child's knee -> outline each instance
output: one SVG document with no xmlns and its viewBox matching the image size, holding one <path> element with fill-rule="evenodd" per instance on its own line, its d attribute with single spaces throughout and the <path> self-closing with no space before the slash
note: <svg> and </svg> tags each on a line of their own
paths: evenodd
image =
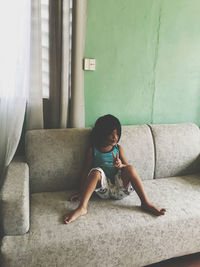
<svg viewBox="0 0 200 267">
<path fill-rule="evenodd" d="M 124 167 L 124 170 L 128 172 L 136 172 L 136 170 L 133 165 L 126 165 L 128 166 Z"/>
<path fill-rule="evenodd" d="M 89 175 L 90 179 L 94 179 L 98 181 L 101 181 L 101 172 L 98 170 L 92 170 Z"/>
</svg>

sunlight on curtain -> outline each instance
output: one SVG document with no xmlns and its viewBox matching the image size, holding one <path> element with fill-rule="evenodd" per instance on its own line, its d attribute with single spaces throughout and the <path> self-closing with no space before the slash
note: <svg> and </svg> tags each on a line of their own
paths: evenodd
<svg viewBox="0 0 200 267">
<path fill-rule="evenodd" d="M 43 110 L 42 87 L 42 62 L 41 58 L 42 56 L 41 47 L 42 49 L 41 42 L 41 4 L 40 0 L 32 0 L 31 3 L 31 20 L 30 41 L 31 39 L 30 46 L 30 81 L 27 100 L 26 126 L 26 130 L 41 129 L 43 128 Z"/>
<path fill-rule="evenodd" d="M 30 19 L 31 9 L 30 0 L 8 0 L 0 2 L 0 34 L 1 38 L 0 47 L 0 177 L 4 168 L 4 167 L 8 165 L 12 159 L 16 150 L 20 137 L 24 119 L 26 104 L 26 99 L 28 90 L 29 82 L 30 39 Z"/>
<path fill-rule="evenodd" d="M 41 55 L 42 69 L 42 86 L 43 98 L 49 99 L 49 0 L 41 0 L 41 41 L 42 51 Z"/>
</svg>

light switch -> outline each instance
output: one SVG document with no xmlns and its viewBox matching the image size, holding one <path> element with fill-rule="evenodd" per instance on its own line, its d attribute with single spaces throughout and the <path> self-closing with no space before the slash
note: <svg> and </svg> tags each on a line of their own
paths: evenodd
<svg viewBox="0 0 200 267">
<path fill-rule="evenodd" d="M 84 62 L 84 70 L 89 70 L 89 59 L 86 59 L 85 57 Z"/>
<path fill-rule="evenodd" d="M 95 66 L 96 62 L 95 59 L 85 58 L 84 61 L 84 70 L 90 70 L 94 71 L 95 70 Z"/>
<path fill-rule="evenodd" d="M 89 63 L 90 67 L 90 70 L 93 70 L 94 72 L 95 68 L 95 62 L 96 64 L 95 59 L 90 59 L 90 65 Z"/>
</svg>

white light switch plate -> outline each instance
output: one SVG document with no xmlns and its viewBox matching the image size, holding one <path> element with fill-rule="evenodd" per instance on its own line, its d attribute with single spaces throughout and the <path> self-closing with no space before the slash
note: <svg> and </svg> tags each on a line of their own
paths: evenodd
<svg viewBox="0 0 200 267">
<path fill-rule="evenodd" d="M 95 69 L 96 62 L 95 59 L 85 58 L 84 61 L 84 70 L 90 70 L 94 71 Z"/>
<path fill-rule="evenodd" d="M 95 59 L 90 59 L 89 62 L 90 60 L 89 66 L 90 64 L 90 70 L 93 70 L 94 72 L 95 68 L 95 62 L 96 64 Z"/>
</svg>

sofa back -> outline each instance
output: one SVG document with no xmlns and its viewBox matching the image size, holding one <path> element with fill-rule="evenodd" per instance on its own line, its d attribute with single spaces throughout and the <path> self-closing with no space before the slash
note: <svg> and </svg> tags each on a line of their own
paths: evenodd
<svg viewBox="0 0 200 267">
<path fill-rule="evenodd" d="M 154 141 L 155 149 L 155 178 L 160 178 L 191 174 L 200 172 L 200 131 L 198 126 L 192 123 L 185 123 L 181 124 L 166 124 L 150 125 Z"/>
<path fill-rule="evenodd" d="M 90 143 L 90 137 L 91 129 L 59 129 L 54 130 L 36 130 L 28 131 L 26 135 L 26 157 L 30 173 L 30 185 L 32 193 L 48 191 L 57 191 L 69 189 L 77 189 L 80 182 L 80 175 L 84 165 L 86 152 L 88 150 Z M 135 166 L 143 180 L 148 179 L 153 179 L 154 167 L 154 148 L 153 141 L 150 129 L 147 125 L 143 125 L 139 126 L 122 126 L 122 136 L 120 143 L 124 148 L 127 161 Z"/>
<path fill-rule="evenodd" d="M 152 136 L 150 128 L 146 125 L 135 125 L 133 126 L 123 126 L 122 129 L 122 136 L 119 143 L 123 147 L 125 154 L 125 156 L 129 164 L 133 165 L 136 169 L 142 180 L 154 179 L 155 156 L 154 153 L 154 145 Z"/>
<path fill-rule="evenodd" d="M 123 146 L 128 163 L 134 165 L 142 180 L 168 177 L 191 174 L 200 172 L 200 159 L 199 155 L 200 149 L 200 131 L 197 125 L 190 123 L 186 124 L 173 124 L 147 125 L 122 126 L 122 135 L 120 143 Z M 26 135 L 26 157 L 30 172 L 30 180 L 31 192 L 57 191 L 69 189 L 77 189 L 80 183 L 80 177 L 85 161 L 85 156 L 90 144 L 90 137 L 91 129 L 75 129 L 36 130 L 28 131 Z"/>
<path fill-rule="evenodd" d="M 81 173 L 83 166 L 86 152 L 89 146 L 89 141 L 90 129 L 54 129 L 52 130 L 36 130 L 28 131 L 26 135 L 26 159 L 29 166 L 30 180 L 30 188 L 32 193 L 40 192 L 65 190 L 67 188 L 71 189 L 77 187 L 77 180 Z"/>
</svg>

